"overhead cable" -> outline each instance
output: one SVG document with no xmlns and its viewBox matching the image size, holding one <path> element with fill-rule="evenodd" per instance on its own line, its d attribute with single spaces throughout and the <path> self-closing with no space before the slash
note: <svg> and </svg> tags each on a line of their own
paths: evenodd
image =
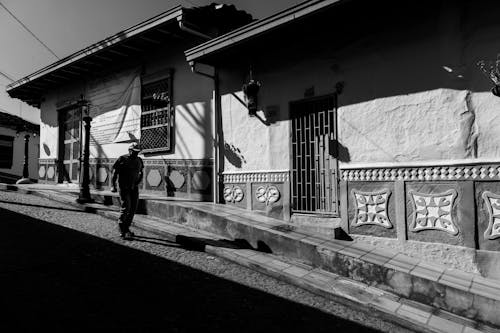
<svg viewBox="0 0 500 333">
<path fill-rule="evenodd" d="M 60 59 L 45 43 L 41 40 L 19 19 L 3 4 L 0 1 L 0 6 L 18 22 L 24 29 L 28 32 L 41 44 L 53 55 L 58 59 Z"/>
</svg>

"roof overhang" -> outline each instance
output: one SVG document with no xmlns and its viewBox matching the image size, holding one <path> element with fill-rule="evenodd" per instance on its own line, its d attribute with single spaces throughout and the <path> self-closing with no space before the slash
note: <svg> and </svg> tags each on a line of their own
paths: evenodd
<svg viewBox="0 0 500 333">
<path fill-rule="evenodd" d="M 204 43 L 185 51 L 186 60 L 191 64 L 198 62 L 201 63 L 211 64 L 210 58 L 216 57 L 217 54 L 233 48 L 238 45 L 254 39 L 271 31 L 289 24 L 303 18 L 327 9 L 337 4 L 348 1 L 346 0 L 311 0 L 302 3 L 264 19 L 256 21 L 224 35 Z"/>
<path fill-rule="evenodd" d="M 251 16 L 243 11 L 238 11 L 234 6 L 213 4 L 205 7 L 186 8 L 178 6 L 105 39 L 70 55 L 23 78 L 8 85 L 6 91 L 11 97 L 20 99 L 35 107 L 40 107 L 43 96 L 52 88 L 74 81 L 81 80 L 94 74 L 99 73 L 113 65 L 121 63 L 131 58 L 140 56 L 165 44 L 169 41 L 190 38 L 196 41 L 201 42 L 221 34 L 216 32 L 208 32 L 211 36 L 201 32 L 215 21 L 220 26 L 227 23 L 227 28 L 232 24 L 238 26 L 245 24 L 251 20 Z M 222 22 L 227 16 L 231 19 L 230 23 Z M 201 24 L 201 26 L 195 25 L 192 20 Z M 235 22 L 239 19 L 241 23 Z"/>
</svg>

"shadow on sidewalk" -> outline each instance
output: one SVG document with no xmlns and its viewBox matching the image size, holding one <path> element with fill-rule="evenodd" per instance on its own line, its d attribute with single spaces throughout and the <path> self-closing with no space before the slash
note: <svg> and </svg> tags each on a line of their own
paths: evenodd
<svg viewBox="0 0 500 333">
<path fill-rule="evenodd" d="M 80 212 L 95 213 L 99 210 L 103 210 L 112 211 L 114 212 L 118 210 L 116 209 L 108 209 L 100 207 L 98 209 L 93 207 L 89 206 L 86 206 L 81 209 L 76 209 L 59 207 L 50 205 L 39 205 L 27 203 L 23 203 L 12 201 L 0 200 L 0 203 L 5 203 L 9 204 L 25 206 L 39 208 L 52 209 L 72 212 Z"/>
<path fill-rule="evenodd" d="M 367 328 L 307 306 L 290 301 L 183 265 L 148 253 L 0 208 L 1 221 L 0 246 L 0 283 L 3 290 L 0 299 L 0 329 L 5 332 L 43 330 L 73 332 L 77 331 L 108 330 L 120 332 L 288 332 L 373 332 Z M 144 237 L 144 241 L 159 241 Z"/>
</svg>

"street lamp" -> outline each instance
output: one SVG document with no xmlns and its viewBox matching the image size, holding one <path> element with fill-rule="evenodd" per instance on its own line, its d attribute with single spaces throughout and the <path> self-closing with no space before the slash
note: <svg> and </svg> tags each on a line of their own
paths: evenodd
<svg viewBox="0 0 500 333">
<path fill-rule="evenodd" d="M 23 173 L 22 178 L 16 181 L 16 184 L 30 184 L 32 183 L 29 177 L 29 146 L 30 132 L 26 126 L 25 124 L 23 127 L 17 130 L 16 135 L 18 138 L 21 132 L 25 132 L 24 141 L 25 143 L 24 148 L 24 152 Z M 32 132 L 33 137 L 36 137 L 36 132 Z"/>
</svg>

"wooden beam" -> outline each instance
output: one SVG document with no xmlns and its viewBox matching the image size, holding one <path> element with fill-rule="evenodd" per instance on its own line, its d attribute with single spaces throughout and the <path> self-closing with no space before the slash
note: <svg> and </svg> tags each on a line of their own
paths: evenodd
<svg viewBox="0 0 500 333">
<path fill-rule="evenodd" d="M 106 61 L 111 62 L 114 60 L 112 59 L 111 58 L 100 55 L 94 55 L 95 58 L 101 59 Z"/>
<path fill-rule="evenodd" d="M 161 44 L 162 42 L 157 40 L 142 36 L 143 37 L 138 37 L 142 40 L 143 40 L 156 44 Z"/>
<path fill-rule="evenodd" d="M 71 78 L 69 77 L 64 76 L 57 74 L 54 73 L 50 74 L 50 75 L 59 79 L 66 80 L 71 80 Z"/>
<path fill-rule="evenodd" d="M 123 57 L 127 57 L 130 55 L 114 50 L 111 49 L 107 51 L 110 53 L 116 54 Z"/>
<path fill-rule="evenodd" d="M 61 71 L 66 73 L 78 76 L 81 75 L 81 74 L 82 73 L 73 71 L 66 69 L 61 69 Z"/>
<path fill-rule="evenodd" d="M 139 52 L 143 52 L 143 50 L 139 48 L 125 44 L 120 45 L 121 47 L 129 49 L 135 51 Z"/>
</svg>

